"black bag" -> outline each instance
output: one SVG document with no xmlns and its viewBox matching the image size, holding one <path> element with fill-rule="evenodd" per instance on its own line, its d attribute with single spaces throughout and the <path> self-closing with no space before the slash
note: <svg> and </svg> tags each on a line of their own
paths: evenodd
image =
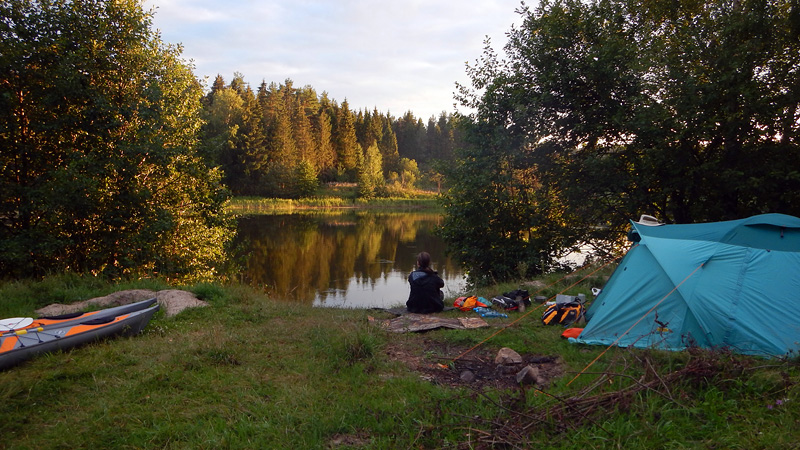
<svg viewBox="0 0 800 450">
<path fill-rule="evenodd" d="M 514 300 L 518 303 L 523 303 L 527 306 L 531 306 L 530 295 L 527 290 L 517 289 L 503 294 L 503 296 Z"/>
<path fill-rule="evenodd" d="M 498 307 L 507 310 L 515 310 L 519 309 L 519 303 L 515 300 L 504 295 L 503 296 L 499 296 L 492 298 L 491 302 Z"/>
<path fill-rule="evenodd" d="M 565 326 L 575 323 L 584 316 L 585 310 L 584 305 L 578 302 L 557 303 L 548 307 L 544 312 L 542 316 L 542 322 L 546 325 L 560 324 Z"/>
</svg>

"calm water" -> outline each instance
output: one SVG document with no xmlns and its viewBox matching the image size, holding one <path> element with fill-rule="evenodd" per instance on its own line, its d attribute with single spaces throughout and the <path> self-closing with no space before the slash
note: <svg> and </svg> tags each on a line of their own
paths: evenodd
<svg viewBox="0 0 800 450">
<path fill-rule="evenodd" d="M 240 251 L 246 264 L 244 282 L 263 288 L 274 299 L 301 302 L 317 306 L 361 308 L 401 306 L 407 300 L 409 289 L 406 277 L 413 270 L 418 252 L 427 251 L 432 255 L 432 266 L 445 281 L 445 296 L 453 296 L 462 293 L 465 287 L 464 275 L 459 267 L 444 254 L 445 245 L 441 239 L 433 234 L 433 230 L 440 224 L 441 216 L 435 213 L 381 213 L 361 211 L 252 216 L 240 219 L 239 226 Z"/>
</svg>

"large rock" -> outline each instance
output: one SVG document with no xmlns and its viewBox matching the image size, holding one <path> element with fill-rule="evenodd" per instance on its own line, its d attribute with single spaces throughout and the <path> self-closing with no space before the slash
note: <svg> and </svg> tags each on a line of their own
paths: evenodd
<svg viewBox="0 0 800 450">
<path fill-rule="evenodd" d="M 536 384 L 539 377 L 540 377 L 538 368 L 531 365 L 526 365 L 522 370 L 517 373 L 516 378 L 517 383 L 522 384 Z"/>
<path fill-rule="evenodd" d="M 99 308 L 106 308 L 128 304 L 148 299 L 155 297 L 167 316 L 173 316 L 187 308 L 209 306 L 207 302 L 200 300 L 191 292 L 180 290 L 167 290 L 157 291 L 139 289 L 116 292 L 103 297 L 99 297 L 71 304 L 52 304 L 35 311 L 40 316 L 52 316 L 82 311 L 90 307 Z"/>
<path fill-rule="evenodd" d="M 163 290 L 158 292 L 156 297 L 168 317 L 173 316 L 177 314 L 185 309 L 195 307 L 202 307 L 209 306 L 209 303 L 198 299 L 193 293 L 181 290 Z"/>
</svg>

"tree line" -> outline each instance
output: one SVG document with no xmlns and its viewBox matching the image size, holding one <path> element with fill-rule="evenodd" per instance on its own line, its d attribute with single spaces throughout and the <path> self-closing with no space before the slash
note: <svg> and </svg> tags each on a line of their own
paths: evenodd
<svg viewBox="0 0 800 450">
<path fill-rule="evenodd" d="M 340 104 L 325 93 L 319 94 L 310 86 L 297 88 L 289 78 L 282 84 L 262 82 L 255 91 L 238 72 L 228 85 L 220 74 L 215 79 L 203 101 L 204 124 L 201 131 L 200 151 L 210 163 L 221 167 L 225 182 L 234 195 L 244 195 L 295 198 L 312 195 L 321 181 L 357 182 L 361 196 L 383 196 L 424 183 L 429 186 L 441 182 L 437 162 L 451 160 L 459 135 L 454 116 L 443 112 L 438 118 L 431 117 L 426 125 L 410 111 L 398 118 L 377 111 L 352 111 L 346 99 Z"/>
</svg>

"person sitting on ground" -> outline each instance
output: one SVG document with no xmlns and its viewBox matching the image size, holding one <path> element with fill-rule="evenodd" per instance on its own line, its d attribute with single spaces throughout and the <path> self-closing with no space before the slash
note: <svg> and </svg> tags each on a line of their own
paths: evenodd
<svg viewBox="0 0 800 450">
<path fill-rule="evenodd" d="M 409 312 L 426 314 L 429 313 L 440 312 L 444 309 L 444 305 L 443 301 L 444 295 L 440 289 L 444 286 L 444 282 L 430 266 L 431 258 L 427 252 L 423 252 L 418 255 L 417 262 L 418 268 L 411 273 L 408 278 L 411 291 L 406 305 Z"/>
</svg>

